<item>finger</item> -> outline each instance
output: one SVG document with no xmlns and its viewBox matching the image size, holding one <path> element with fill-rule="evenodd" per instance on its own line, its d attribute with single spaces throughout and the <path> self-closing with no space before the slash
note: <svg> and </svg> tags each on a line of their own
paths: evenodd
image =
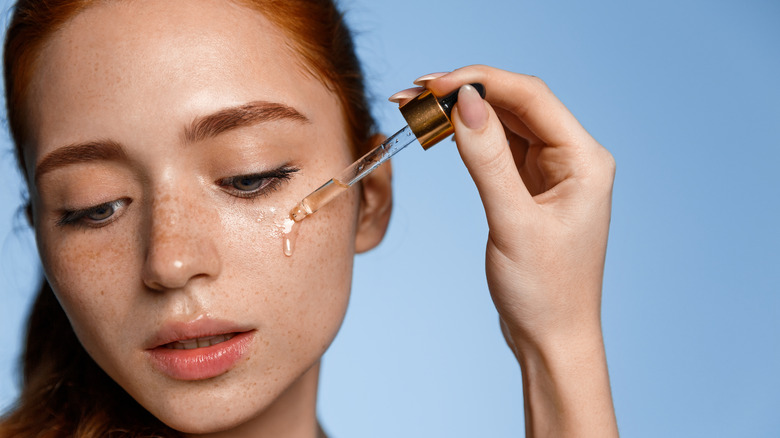
<svg viewBox="0 0 780 438">
<path fill-rule="evenodd" d="M 455 130 L 455 136 L 460 154 L 480 194 L 490 227 L 499 224 L 516 222 L 519 216 L 518 211 L 534 203 L 518 172 L 501 123 L 489 104 L 482 100 L 478 92 L 471 85 L 465 85 L 459 90 L 458 101 L 452 113 L 452 119 Z"/>
<path fill-rule="evenodd" d="M 503 108 L 511 112 L 521 121 L 540 139 L 549 146 L 590 147 L 599 146 L 595 141 L 583 143 L 583 139 L 590 139 L 590 136 L 568 110 L 539 78 L 505 71 L 485 66 L 468 66 L 426 82 L 426 87 L 438 95 L 445 95 L 464 84 L 478 82 L 486 87 L 486 100 L 492 105 Z"/>
<path fill-rule="evenodd" d="M 435 72 L 437 73 L 433 73 L 422 76 L 414 80 L 413 82 L 415 85 L 422 86 L 424 87 L 427 82 L 429 81 L 445 75 L 449 73 L 450 72 Z"/>
<path fill-rule="evenodd" d="M 546 180 L 541 168 L 539 166 L 539 156 L 544 145 L 539 144 L 529 145 L 524 164 L 520 170 L 521 175 L 524 179 L 531 195 L 536 195 L 545 191 L 545 184 Z"/>
<path fill-rule="evenodd" d="M 407 89 L 397 92 L 388 98 L 389 101 L 397 103 L 402 104 L 418 95 L 425 90 L 423 87 L 415 87 Z"/>
<path fill-rule="evenodd" d="M 510 130 L 518 136 L 526 139 L 529 144 L 537 144 L 542 142 L 519 118 L 509 111 L 500 107 L 494 106 L 494 110 L 503 124 Z"/>
<path fill-rule="evenodd" d="M 510 149 L 514 157 L 514 160 L 518 169 L 524 164 L 526 155 L 530 144 L 528 140 L 520 136 L 508 128 L 504 124 L 504 132 L 509 143 Z"/>
<path fill-rule="evenodd" d="M 519 136 L 510 130 L 506 129 L 505 133 L 509 142 L 516 168 L 518 169 L 521 178 L 531 196 L 535 196 L 542 192 L 542 181 L 537 173 L 530 172 L 529 169 L 532 165 L 533 156 L 529 160 L 529 153 L 532 148 L 539 149 L 539 145 L 529 145 L 526 139 Z"/>
</svg>

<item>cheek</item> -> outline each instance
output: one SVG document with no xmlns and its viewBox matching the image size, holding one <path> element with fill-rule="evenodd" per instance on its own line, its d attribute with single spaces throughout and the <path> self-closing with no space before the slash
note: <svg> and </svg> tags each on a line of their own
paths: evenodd
<svg viewBox="0 0 780 438">
<path fill-rule="evenodd" d="M 344 196 L 298 224 L 299 228 L 295 251 L 291 259 L 291 270 L 295 272 L 298 278 L 293 280 L 299 284 L 295 289 L 301 291 L 302 297 L 309 305 L 307 309 L 314 319 L 323 325 L 338 328 L 345 312 L 351 286 L 355 231 L 354 196 Z"/>
<path fill-rule="evenodd" d="M 88 351 L 95 352 L 97 344 L 101 344 L 101 333 L 106 333 L 122 319 L 129 309 L 131 292 L 134 278 L 131 273 L 138 266 L 131 241 L 125 236 L 98 237 L 87 232 L 72 233 L 65 239 L 59 239 L 52 236 L 53 232 L 38 232 L 37 239 L 44 270 L 47 279 L 68 317 L 78 337 Z"/>
<path fill-rule="evenodd" d="M 171 318 L 181 310 L 254 324 L 258 328 L 260 347 L 252 375 L 268 373 L 282 363 L 291 375 L 301 373 L 315 363 L 330 344 L 341 325 L 349 301 L 359 192 L 351 190 L 300 223 L 295 250 L 290 258 L 283 253 L 282 222 L 288 211 L 301 198 L 299 193 L 291 194 L 277 204 L 237 212 L 235 202 L 203 210 L 177 222 L 179 231 L 190 226 L 189 233 L 162 233 L 167 235 L 211 240 L 184 246 L 196 248 L 213 243 L 222 268 L 213 278 L 197 279 L 188 285 L 186 293 L 153 291 L 144 287 L 142 274 L 146 260 L 145 248 L 163 244 L 160 235 L 139 229 L 140 217 L 133 213 L 102 229 L 84 230 L 38 229 L 37 239 L 46 275 L 85 349 L 113 376 L 126 383 L 136 381 L 138 367 L 127 369 L 122 364 L 131 363 L 143 337 L 161 321 Z M 197 208 L 179 199 L 176 203 L 191 213 Z M 209 220 L 192 220 L 201 216 Z"/>
<path fill-rule="evenodd" d="M 284 213 L 269 217 L 263 217 L 259 224 L 250 224 L 245 218 L 238 224 L 234 218 L 223 218 L 227 229 L 233 230 L 233 243 L 223 253 L 230 254 L 224 265 L 228 270 L 224 273 L 242 292 L 235 298 L 254 313 L 268 330 L 274 333 L 270 338 L 282 340 L 280 354 L 297 355 L 308 350 L 309 354 L 321 354 L 335 335 L 344 317 L 351 285 L 357 198 L 355 193 L 348 193 L 297 225 L 295 247 L 292 256 L 285 256 L 283 250 L 283 234 L 280 225 L 289 208 L 280 210 Z"/>
</svg>

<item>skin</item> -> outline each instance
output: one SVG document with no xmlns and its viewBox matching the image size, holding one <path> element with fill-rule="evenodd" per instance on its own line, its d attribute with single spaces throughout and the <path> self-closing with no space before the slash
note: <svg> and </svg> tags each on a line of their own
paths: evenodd
<svg viewBox="0 0 780 438">
<path fill-rule="evenodd" d="M 190 433 L 232 436 L 316 436 L 315 403 L 318 360 L 337 332 L 347 304 L 353 254 L 375 246 L 382 239 L 390 209 L 389 167 L 377 171 L 364 183 L 362 197 L 351 192 L 302 223 L 294 257 L 282 256 L 279 222 L 295 203 L 351 161 L 336 98 L 316 79 L 303 73 L 294 54 L 285 52 L 284 36 L 261 16 L 222 1 L 104 3 L 83 12 L 58 32 L 42 54 L 33 85 L 29 117 L 33 140 L 26 150 L 37 237 L 45 272 L 84 346 L 98 363 L 144 407 L 174 428 Z M 611 155 L 596 142 L 538 78 L 473 65 L 447 74 L 426 75 L 417 82 L 442 95 L 461 88 L 453 118 L 459 150 L 483 200 L 490 230 L 485 271 L 506 340 L 523 372 L 528 436 L 617 436 L 600 323 L 601 287 L 615 165 Z M 205 316 L 228 319 L 257 330 L 250 354 L 226 374 L 207 381 L 183 382 L 167 377 L 150 365 L 143 352 L 145 340 L 167 321 L 191 321 Z M 301 112 L 310 122 L 268 121 L 188 144 L 182 133 L 197 117 L 257 100 L 280 102 Z M 38 176 L 34 168 L 63 145 L 100 140 L 122 144 L 126 158 L 69 165 Z M 238 197 L 220 180 L 279 167 L 288 164 L 301 170 L 269 192 L 252 200 Z M 60 225 L 64 210 L 84 208 L 123 199 L 114 221 L 100 228 Z M 485 102 L 464 84 L 481 81 L 488 91 Z M 418 91 L 413 89 L 395 96 L 401 102 Z"/>
<path fill-rule="evenodd" d="M 319 360 L 340 327 L 348 301 L 354 253 L 374 247 L 382 238 L 390 212 L 390 172 L 387 166 L 365 182 L 362 198 L 353 190 L 301 224 L 293 258 L 282 254 L 283 218 L 300 199 L 352 161 L 338 100 L 318 79 L 304 73 L 297 55 L 287 52 L 284 35 L 259 14 L 222 1 L 150 2 L 108 2 L 82 12 L 57 33 L 43 51 L 32 85 L 29 114 L 33 142 L 24 150 L 30 174 L 35 230 L 45 273 L 83 345 L 99 365 L 145 408 L 168 425 L 183 432 L 219 436 L 314 436 L 316 432 L 315 401 Z M 145 351 L 151 338 L 167 323 L 195 321 L 206 318 L 225 320 L 254 333 L 248 352 L 229 372 L 207 380 L 185 381 L 172 378 L 154 367 Z M 307 119 L 262 120 L 200 140 L 186 139 L 183 133 L 197 118 L 254 101 L 277 102 L 295 109 Z M 67 164 L 44 172 L 34 168 L 69 145 L 99 141 L 120 144 L 125 156 Z M 248 199 L 224 178 L 273 170 L 282 166 L 298 168 L 288 179 L 261 179 L 274 187 Z M 97 214 L 70 223 L 62 224 L 63 214 L 119 200 Z"/>
<path fill-rule="evenodd" d="M 445 73 L 426 74 L 415 82 L 441 96 L 460 87 L 459 101 L 452 114 L 456 140 L 462 158 L 480 193 L 489 226 L 486 254 L 486 273 L 491 295 L 498 311 L 503 334 L 521 366 L 524 389 L 526 434 L 535 437 L 613 437 L 618 435 L 609 382 L 600 318 L 602 282 L 610 217 L 615 163 L 610 153 L 591 136 L 539 78 L 476 65 Z M 420 90 L 412 89 L 397 93 L 390 99 L 402 103 Z M 482 83 L 487 91 L 484 102 L 473 89 L 463 84 Z"/>
</svg>

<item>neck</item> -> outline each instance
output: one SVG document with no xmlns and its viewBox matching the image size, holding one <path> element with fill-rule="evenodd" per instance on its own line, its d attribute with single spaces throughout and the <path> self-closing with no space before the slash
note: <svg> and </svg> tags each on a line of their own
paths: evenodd
<svg viewBox="0 0 780 438">
<path fill-rule="evenodd" d="M 214 438 L 259 438 L 268 437 L 291 438 L 326 438 L 316 419 L 316 401 L 319 372 L 319 362 L 318 362 L 288 388 L 269 406 L 262 413 L 233 429 L 205 435 L 185 435 L 189 437 Z"/>
</svg>

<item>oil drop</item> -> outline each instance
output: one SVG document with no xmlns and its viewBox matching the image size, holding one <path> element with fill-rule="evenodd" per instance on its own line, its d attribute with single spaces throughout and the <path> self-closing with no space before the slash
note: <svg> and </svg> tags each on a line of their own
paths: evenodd
<svg viewBox="0 0 780 438">
<path fill-rule="evenodd" d="M 304 199 L 290 211 L 288 218 L 285 219 L 282 225 L 283 246 L 284 254 L 289 257 L 293 255 L 295 242 L 297 238 L 299 223 L 307 217 L 351 187 L 334 178 L 329 181 Z"/>
<path fill-rule="evenodd" d="M 292 257 L 295 248 L 295 244 L 297 239 L 298 231 L 299 224 L 290 216 L 283 221 L 282 228 L 283 251 L 286 257 Z"/>
</svg>

